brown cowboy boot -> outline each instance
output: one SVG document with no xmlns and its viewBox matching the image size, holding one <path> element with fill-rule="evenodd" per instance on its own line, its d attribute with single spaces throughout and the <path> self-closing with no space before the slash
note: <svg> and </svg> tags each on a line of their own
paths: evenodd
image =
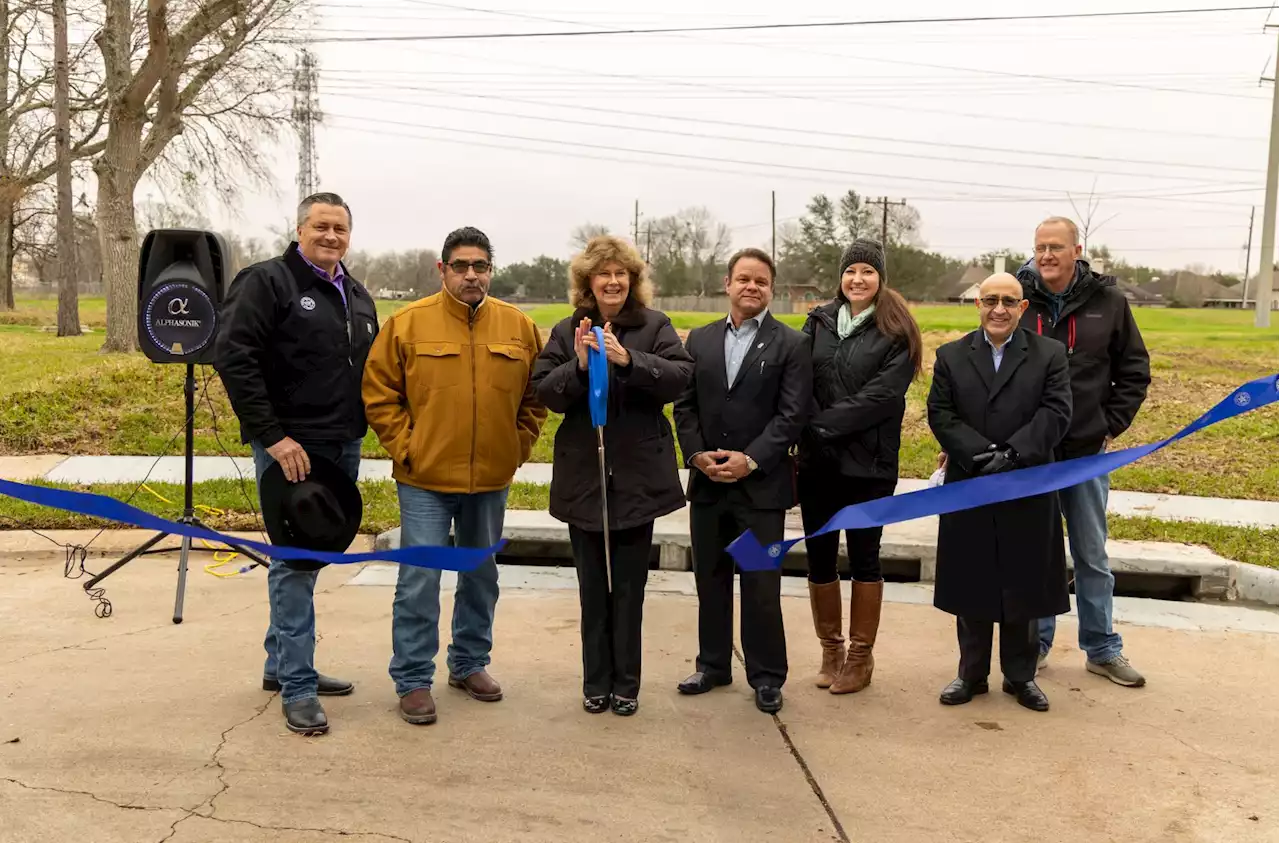
<svg viewBox="0 0 1280 843">
<path fill-rule="evenodd" d="M 845 659 L 845 643 L 842 633 L 842 602 L 839 579 L 830 583 L 820 584 L 808 583 L 815 631 L 823 650 L 822 663 L 815 682 L 819 688 L 829 688 L 838 676 Z"/>
<path fill-rule="evenodd" d="M 852 582 L 849 646 L 847 657 L 839 675 L 830 688 L 830 693 L 837 694 L 853 693 L 862 690 L 870 683 L 874 667 L 873 649 L 879 625 L 884 584 L 882 580 L 874 583 Z"/>
</svg>

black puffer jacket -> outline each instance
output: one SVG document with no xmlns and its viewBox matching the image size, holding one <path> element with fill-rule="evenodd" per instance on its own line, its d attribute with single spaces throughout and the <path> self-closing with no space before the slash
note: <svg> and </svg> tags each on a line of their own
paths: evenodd
<svg viewBox="0 0 1280 843">
<path fill-rule="evenodd" d="M 837 314 L 843 302 L 838 300 L 811 310 L 802 331 L 810 337 L 813 366 L 813 407 L 810 421 L 800 440 L 800 471 L 828 470 L 837 465 L 841 476 L 880 479 L 898 479 L 898 459 L 906 393 L 915 372 L 906 342 L 893 340 L 880 332 L 873 316 L 862 323 L 851 335 L 841 341 L 837 332 Z"/>
<path fill-rule="evenodd" d="M 1020 327 L 1057 340 L 1067 347 L 1073 402 L 1071 426 L 1059 449 L 1060 460 L 1098 453 L 1107 435 L 1115 438 L 1127 430 L 1144 401 L 1151 380 L 1149 356 L 1127 300 L 1117 287 L 1115 277 L 1098 275 L 1085 261 L 1077 261 L 1077 278 L 1057 308 L 1054 298 L 1044 289 L 1032 257 L 1017 273 L 1030 307 L 1020 320 Z"/>
<path fill-rule="evenodd" d="M 692 376 L 693 362 L 666 315 L 629 302 L 612 322 L 613 332 L 632 358 L 626 369 L 611 365 L 608 401 L 608 418 L 604 431 L 610 528 L 623 530 L 639 526 L 684 507 L 685 499 L 679 479 L 673 432 L 662 408 L 680 395 Z M 593 325 L 604 326 L 598 314 L 580 310 L 555 326 L 533 369 L 532 382 L 539 399 L 551 410 L 565 415 L 555 437 L 549 513 L 559 520 L 585 530 L 602 531 L 600 477 L 597 436 L 590 419 L 587 373 L 579 369 L 573 347 L 575 329 L 583 317 L 591 317 Z"/>
</svg>

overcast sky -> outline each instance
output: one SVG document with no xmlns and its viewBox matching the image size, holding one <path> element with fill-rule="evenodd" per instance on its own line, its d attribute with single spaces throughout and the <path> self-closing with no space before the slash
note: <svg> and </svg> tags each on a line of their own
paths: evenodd
<svg viewBox="0 0 1280 843">
<path fill-rule="evenodd" d="M 1242 271 L 1251 205 L 1257 206 L 1252 265 L 1258 261 L 1270 101 L 1275 29 L 1264 33 L 1266 10 L 1173 16 L 1051 21 L 938 23 L 690 34 L 413 42 L 353 41 L 379 35 L 476 33 L 1161 9 L 1229 5 L 1178 0 L 1046 3 L 903 0 L 890 4 L 800 0 L 782 4 L 653 0 L 644 6 L 578 0 L 470 0 L 472 8 L 423 0 L 315 1 L 312 14 L 324 123 L 317 129 L 320 187 L 346 196 L 355 216 L 353 249 L 437 248 L 450 228 L 474 224 L 490 234 L 499 263 L 570 253 L 569 230 L 589 220 L 629 234 L 636 199 L 643 220 L 701 204 L 732 228 L 734 246 L 768 244 L 771 190 L 776 191 L 779 223 L 798 217 L 813 193 L 859 193 L 908 200 L 921 211 L 926 246 L 960 258 L 1003 247 L 1029 248 L 1035 222 L 1047 215 L 1081 213 L 1096 181 L 1100 232 L 1092 238 L 1132 261 L 1174 268 L 1197 262 L 1228 271 Z M 240 209 L 214 216 L 217 223 L 251 236 L 282 225 L 296 202 L 296 142 L 289 138 L 276 149 L 278 185 L 245 196 Z"/>
</svg>

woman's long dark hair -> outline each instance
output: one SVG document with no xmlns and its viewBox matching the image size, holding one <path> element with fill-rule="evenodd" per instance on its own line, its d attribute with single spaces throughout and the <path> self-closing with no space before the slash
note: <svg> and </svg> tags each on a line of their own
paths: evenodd
<svg viewBox="0 0 1280 843">
<path fill-rule="evenodd" d="M 921 333 L 918 325 L 911 313 L 905 300 L 901 295 L 887 286 L 885 279 L 881 278 L 877 292 L 873 299 L 875 309 L 873 313 L 877 328 L 881 333 L 893 341 L 906 343 L 913 368 L 914 376 L 918 377 L 922 373 L 923 343 Z M 848 303 L 841 284 L 837 291 L 837 299 L 844 303 Z"/>
</svg>

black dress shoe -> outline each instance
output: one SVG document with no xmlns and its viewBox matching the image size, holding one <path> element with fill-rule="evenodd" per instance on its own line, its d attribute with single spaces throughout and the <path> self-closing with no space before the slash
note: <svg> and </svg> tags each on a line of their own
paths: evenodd
<svg viewBox="0 0 1280 843">
<path fill-rule="evenodd" d="M 940 696 L 940 702 L 945 705 L 960 705 L 970 702 L 974 696 L 988 693 L 989 689 L 987 680 L 971 682 L 958 678 L 950 683 L 943 691 Z"/>
<path fill-rule="evenodd" d="M 583 704 L 583 709 L 589 713 L 601 713 L 609 708 L 610 699 L 608 695 L 590 696 L 584 697 Z"/>
<path fill-rule="evenodd" d="M 730 685 L 733 681 L 729 678 L 720 679 L 702 672 L 695 672 L 688 677 L 678 685 L 678 691 L 683 694 L 694 695 L 705 693 L 717 687 Z"/>
<path fill-rule="evenodd" d="M 354 683 L 320 674 L 317 683 L 317 693 L 322 696 L 343 696 L 351 694 L 354 689 Z M 264 676 L 262 686 L 265 691 L 279 692 L 282 687 L 277 678 Z"/>
<path fill-rule="evenodd" d="M 782 689 L 769 686 L 762 686 L 755 689 L 755 704 L 760 711 L 772 714 L 780 710 L 783 705 Z"/>
<path fill-rule="evenodd" d="M 329 727 L 326 715 L 319 701 L 313 697 L 289 703 L 282 704 L 288 730 L 296 733 L 306 735 L 321 735 L 327 733 Z"/>
<path fill-rule="evenodd" d="M 1002 688 L 1005 693 L 1015 696 L 1019 704 L 1034 711 L 1048 711 L 1050 706 L 1047 697 L 1038 687 L 1034 680 L 1025 682 L 1015 682 L 1005 679 Z"/>
</svg>

